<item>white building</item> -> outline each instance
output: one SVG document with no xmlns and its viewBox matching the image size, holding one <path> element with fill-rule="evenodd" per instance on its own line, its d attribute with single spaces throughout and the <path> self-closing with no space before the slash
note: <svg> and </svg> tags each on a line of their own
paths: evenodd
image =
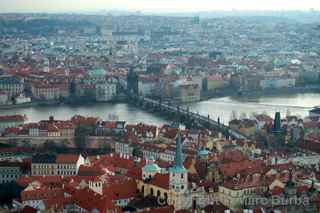
<svg viewBox="0 0 320 213">
<path fill-rule="evenodd" d="M 7 104 L 9 99 L 8 96 L 7 92 L 1 91 L 0 92 L 0 105 L 3 105 Z"/>
<path fill-rule="evenodd" d="M 96 100 L 101 102 L 108 101 L 112 100 L 117 94 L 117 88 L 116 84 L 107 82 L 103 83 L 96 84 Z"/>
<path fill-rule="evenodd" d="M 273 89 L 286 88 L 290 88 L 295 87 L 295 79 L 293 78 L 267 78 L 269 79 L 264 79 L 260 81 L 260 85 L 261 89 Z"/>
<path fill-rule="evenodd" d="M 79 168 L 81 164 L 82 166 L 85 162 L 85 159 L 80 155 L 76 155 L 62 154 L 57 156 L 51 155 L 36 155 L 32 157 L 31 172 L 32 175 L 35 176 L 43 175 L 50 176 L 60 175 L 67 176 L 74 176 L 78 174 Z"/>
</svg>

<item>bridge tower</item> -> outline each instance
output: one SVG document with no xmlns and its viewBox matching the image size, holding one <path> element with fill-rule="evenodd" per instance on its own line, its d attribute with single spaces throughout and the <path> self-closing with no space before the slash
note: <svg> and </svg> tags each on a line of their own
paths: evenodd
<svg viewBox="0 0 320 213">
<path fill-rule="evenodd" d="M 129 95 L 133 95 L 137 96 L 139 95 L 138 80 L 138 76 L 136 72 L 135 72 L 133 67 L 131 67 L 127 76 L 127 89 L 129 93 Z"/>
</svg>

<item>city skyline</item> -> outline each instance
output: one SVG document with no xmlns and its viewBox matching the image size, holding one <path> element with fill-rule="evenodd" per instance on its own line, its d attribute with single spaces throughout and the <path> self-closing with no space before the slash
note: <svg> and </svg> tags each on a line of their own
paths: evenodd
<svg viewBox="0 0 320 213">
<path fill-rule="evenodd" d="M 206 11 L 223 10 L 227 11 L 234 10 L 252 10 L 256 11 L 273 10 L 309 10 L 311 9 L 320 10 L 320 3 L 315 0 L 307 0 L 303 2 L 293 2 L 289 0 L 278 1 L 274 0 L 264 0 L 257 2 L 252 2 L 249 0 L 242 0 L 238 1 L 232 0 L 227 0 L 222 2 L 218 1 L 212 1 L 206 0 L 194 1 L 182 4 L 181 0 L 171 0 L 155 1 L 139 0 L 135 1 L 125 0 L 116 1 L 112 0 L 94 0 L 90 1 L 86 0 L 69 0 L 68 2 L 61 0 L 50 1 L 48 0 L 2 0 L 0 7 L 0 12 L 66 12 L 70 11 L 77 12 L 103 10 L 127 10 L 132 11 L 155 12 L 189 12 Z"/>
</svg>

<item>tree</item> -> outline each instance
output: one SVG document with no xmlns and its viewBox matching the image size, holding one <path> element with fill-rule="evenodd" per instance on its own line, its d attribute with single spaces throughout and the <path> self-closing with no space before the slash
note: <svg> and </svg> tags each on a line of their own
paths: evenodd
<svg viewBox="0 0 320 213">
<path fill-rule="evenodd" d="M 50 152 L 56 152 L 57 148 L 57 146 L 55 142 L 56 141 L 50 140 L 46 140 L 43 145 L 43 149 Z"/>
<path fill-rule="evenodd" d="M 133 156 L 142 158 L 143 157 L 143 153 L 140 148 L 139 146 L 135 145 L 134 145 L 132 153 Z"/>
<path fill-rule="evenodd" d="M 79 124 L 81 125 L 77 125 L 75 131 L 75 143 L 76 147 L 82 149 L 86 147 L 87 143 L 87 137 L 93 134 L 95 129 L 94 125 L 89 125 Z"/>
</svg>

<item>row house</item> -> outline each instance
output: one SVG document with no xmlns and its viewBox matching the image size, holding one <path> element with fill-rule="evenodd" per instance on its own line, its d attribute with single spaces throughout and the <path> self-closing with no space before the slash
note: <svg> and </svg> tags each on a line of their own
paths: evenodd
<svg viewBox="0 0 320 213">
<path fill-rule="evenodd" d="M 69 176 L 74 176 L 78 174 L 79 169 L 80 165 L 83 165 L 85 161 L 83 157 L 80 155 L 63 155 L 63 154 L 55 156 L 55 155 L 44 154 L 42 155 L 36 155 L 32 157 L 31 172 L 32 175 L 35 176 L 43 175 L 50 176 L 60 175 Z"/>
<path fill-rule="evenodd" d="M 96 95 L 96 100 L 100 102 L 104 102 L 113 100 L 116 97 L 117 93 L 117 85 L 113 83 L 107 82 L 102 82 L 104 83 L 99 83 L 95 85 Z"/>
<path fill-rule="evenodd" d="M 147 139 L 153 139 L 157 137 L 159 132 L 157 126 L 149 125 L 141 123 L 134 125 L 126 125 L 126 131 L 130 133 L 132 133 L 136 136 L 140 138 Z"/>
<path fill-rule="evenodd" d="M 260 81 L 260 85 L 261 89 L 274 89 L 287 88 L 291 88 L 295 87 L 296 82 L 295 78 L 287 77 L 273 77 L 269 78 L 266 78 Z"/>
<path fill-rule="evenodd" d="M 38 123 L 30 123 L 22 126 L 23 129 L 27 131 L 27 136 L 34 137 L 74 137 L 75 133 L 75 127 L 73 123 L 69 121 L 59 121 L 53 120 L 51 121 L 41 121 Z"/>
<path fill-rule="evenodd" d="M 30 172 L 30 163 L 26 162 L 10 162 L 2 161 L 4 162 L 0 162 L 0 184 L 8 183 L 13 182 L 20 177 L 24 175 L 28 175 Z"/>
<path fill-rule="evenodd" d="M 28 118 L 24 115 L 7 115 L 3 116 L 0 116 L 0 133 L 3 133 L 6 128 L 10 128 L 19 126 L 24 124 L 24 123 L 27 119 Z"/>
<path fill-rule="evenodd" d="M 123 134 L 125 131 L 125 121 L 101 121 L 97 123 L 96 134 L 98 136 L 102 136 L 107 135 L 111 133 L 116 134 Z"/>
<path fill-rule="evenodd" d="M 92 84 L 79 83 L 81 84 L 77 84 L 76 89 L 76 96 L 79 97 L 96 97 L 96 86 Z"/>
<path fill-rule="evenodd" d="M 18 77 L 7 75 L 4 75 L 0 76 L 0 91 L 5 91 L 10 99 L 17 96 L 24 92 L 24 82 L 23 80 L 18 78 Z"/>
<path fill-rule="evenodd" d="M 31 87 L 33 98 L 40 100 L 58 100 L 61 98 L 65 98 L 69 97 L 69 88 L 68 84 L 33 84 Z"/>
</svg>

